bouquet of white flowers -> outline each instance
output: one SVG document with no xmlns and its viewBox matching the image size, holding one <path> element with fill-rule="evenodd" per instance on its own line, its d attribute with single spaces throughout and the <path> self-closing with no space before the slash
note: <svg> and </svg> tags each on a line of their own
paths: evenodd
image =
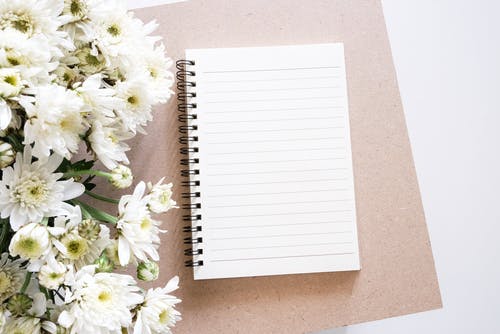
<svg viewBox="0 0 500 334">
<path fill-rule="evenodd" d="M 157 28 L 154 22 L 145 24 L 128 12 L 122 0 L 0 0 L 0 303 L 0 333 L 58 333 L 85 334 L 129 333 L 134 334 L 168 333 L 181 316 L 174 308 L 180 300 L 169 294 L 179 286 L 175 277 L 162 288 L 142 290 L 132 276 L 112 272 L 129 265 L 137 266 L 137 279 L 148 281 L 158 278 L 158 247 L 160 242 L 161 224 L 154 216 L 175 207 L 170 184 L 139 182 L 132 194 L 115 200 L 94 192 L 94 178 L 105 178 L 115 187 L 122 189 L 132 185 L 132 175 L 126 153 L 129 149 L 126 141 L 134 137 L 152 118 L 152 107 L 170 99 L 173 77 L 169 69 L 171 62 L 158 38 L 150 34 Z M 106 202 L 118 204 L 116 216 L 85 203 L 80 197 L 84 194 Z M 85 145 L 90 158 L 74 162 L 71 158 Z M 101 171 L 95 164 L 99 160 L 105 168 Z"/>
</svg>

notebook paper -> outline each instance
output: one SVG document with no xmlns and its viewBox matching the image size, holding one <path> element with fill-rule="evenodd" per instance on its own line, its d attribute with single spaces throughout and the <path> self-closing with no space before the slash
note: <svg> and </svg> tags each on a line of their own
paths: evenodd
<svg viewBox="0 0 500 334">
<path fill-rule="evenodd" d="M 355 270 L 360 269 L 356 224 L 356 218 L 345 67 L 343 44 L 330 44 L 252 48 L 212 49 L 186 49 L 186 58 L 196 63 L 189 69 L 195 72 L 196 87 L 190 89 L 197 95 L 188 102 L 196 103 L 196 119 L 190 121 L 190 125 L 196 125 L 197 142 L 193 143 L 199 150 L 189 157 L 199 159 L 199 174 L 191 178 L 201 183 L 190 191 L 199 192 L 201 208 L 193 210 L 193 215 L 201 215 L 202 231 L 193 233 L 193 238 L 202 238 L 202 243 L 193 246 L 204 250 L 194 258 L 203 261 L 203 265 L 194 268 L 194 279 L 202 279 Z"/>
</svg>

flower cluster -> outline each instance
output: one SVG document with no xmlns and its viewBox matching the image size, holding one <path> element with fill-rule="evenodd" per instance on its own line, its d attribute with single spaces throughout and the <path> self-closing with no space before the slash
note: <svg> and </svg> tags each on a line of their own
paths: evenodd
<svg viewBox="0 0 500 334">
<path fill-rule="evenodd" d="M 133 276 L 113 272 L 128 266 L 137 266 L 137 279 L 149 282 L 158 278 L 160 234 L 166 232 L 157 216 L 177 206 L 172 196 L 172 185 L 161 180 L 157 184 L 139 182 L 131 194 L 115 199 L 94 192 L 96 177 L 106 179 L 113 188 L 125 189 L 133 185 L 133 174 L 128 165 L 128 141 L 138 133 L 145 133 L 145 127 L 152 118 L 153 107 L 168 100 L 172 94 L 173 75 L 169 70 L 171 63 L 159 38 L 151 35 L 157 26 L 154 22 L 145 24 L 126 9 L 123 0 L 0 0 L 0 333 L 23 333 L 108 334 L 121 333 L 142 334 L 169 333 L 181 316 L 174 306 L 181 301 L 169 293 L 178 288 L 178 278 L 173 278 L 162 288 L 143 290 Z M 118 205 L 117 214 L 111 214 L 84 202 L 87 197 Z M 88 152 L 88 159 L 74 161 L 73 157 L 82 150 Z M 95 168 L 98 161 L 106 168 L 102 170 Z"/>
</svg>

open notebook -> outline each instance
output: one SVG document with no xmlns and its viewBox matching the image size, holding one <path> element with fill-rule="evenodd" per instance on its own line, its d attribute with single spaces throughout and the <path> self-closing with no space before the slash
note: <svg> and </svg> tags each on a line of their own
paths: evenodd
<svg viewBox="0 0 500 334">
<path fill-rule="evenodd" d="M 193 223 L 184 230 L 190 234 L 184 242 L 191 245 L 185 254 L 192 257 L 186 264 L 194 267 L 194 279 L 203 279 L 354 270 L 360 269 L 359 259 L 346 78 L 343 43 L 327 44 L 245 48 L 211 49 L 186 49 L 186 60 L 178 61 L 179 119 L 185 123 L 180 127 L 184 169 L 181 173 L 190 179 L 183 184 L 190 190 L 183 195 L 192 199 L 184 218 Z"/>
</svg>

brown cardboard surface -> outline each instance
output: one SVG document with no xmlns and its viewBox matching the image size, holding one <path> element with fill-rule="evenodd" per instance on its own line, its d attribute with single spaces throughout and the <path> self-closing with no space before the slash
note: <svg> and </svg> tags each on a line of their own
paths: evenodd
<svg viewBox="0 0 500 334">
<path fill-rule="evenodd" d="M 174 210 L 163 217 L 170 232 L 164 236 L 161 248 L 161 278 L 154 285 L 164 284 L 169 277 L 179 274 L 181 287 L 177 294 L 183 301 L 179 308 L 184 317 L 175 329 L 175 334 L 248 333 L 302 333 L 438 308 L 442 306 L 416 175 L 381 6 L 379 0 L 226 0 L 192 0 L 187 2 L 139 10 L 136 15 L 147 21 L 155 19 L 160 23 L 159 33 L 164 37 L 168 52 L 173 59 L 183 59 L 185 48 L 258 46 L 336 42 L 345 42 L 359 235 L 362 269 L 358 272 L 349 272 L 197 281 L 193 281 L 192 270 L 184 267 L 182 210 Z M 181 186 L 176 103 L 175 98 L 156 111 L 154 122 L 147 128 L 149 135 L 136 138 L 130 156 L 136 178 L 155 181 L 164 175 L 175 183 L 175 197 L 180 201 Z"/>
</svg>

